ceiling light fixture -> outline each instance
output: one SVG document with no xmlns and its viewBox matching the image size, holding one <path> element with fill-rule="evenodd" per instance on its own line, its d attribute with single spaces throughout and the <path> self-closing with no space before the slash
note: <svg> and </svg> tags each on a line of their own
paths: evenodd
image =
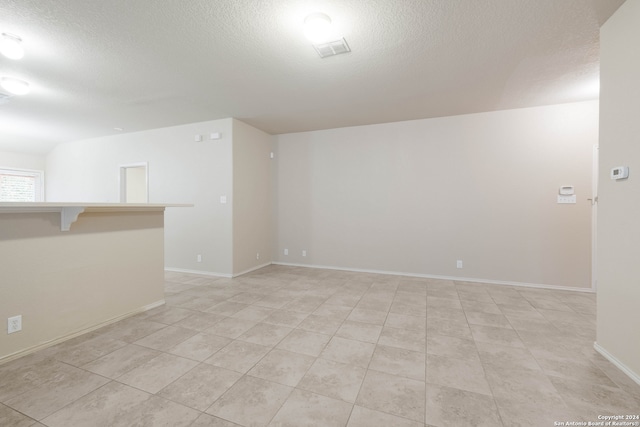
<svg viewBox="0 0 640 427">
<path fill-rule="evenodd" d="M 0 86 L 10 93 L 16 95 L 24 95 L 30 93 L 30 87 L 28 82 L 18 79 L 7 77 L 2 77 L 0 80 Z"/>
<path fill-rule="evenodd" d="M 24 50 L 21 38 L 15 35 L 6 33 L 2 33 L 2 37 L 0 39 L 0 52 L 8 58 L 16 60 L 21 59 L 24 55 Z"/>
<path fill-rule="evenodd" d="M 330 17 L 323 13 L 314 13 L 307 16 L 304 21 L 304 30 L 306 38 L 314 44 L 324 43 L 330 40 L 333 31 Z"/>
</svg>

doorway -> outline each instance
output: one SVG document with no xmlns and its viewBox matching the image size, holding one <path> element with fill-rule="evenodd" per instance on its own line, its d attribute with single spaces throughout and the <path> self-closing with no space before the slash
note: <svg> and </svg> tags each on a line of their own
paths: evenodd
<svg viewBox="0 0 640 427">
<path fill-rule="evenodd" d="M 138 163 L 123 165 L 120 166 L 120 203 L 148 203 L 148 165 L 147 161 L 142 163 Z"/>
</svg>

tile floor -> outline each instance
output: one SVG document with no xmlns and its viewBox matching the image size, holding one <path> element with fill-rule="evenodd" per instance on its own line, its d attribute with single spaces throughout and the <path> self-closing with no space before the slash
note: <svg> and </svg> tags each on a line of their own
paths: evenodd
<svg viewBox="0 0 640 427">
<path fill-rule="evenodd" d="M 166 305 L 0 366 L 0 426 L 195 426 L 304 426 L 393 427 L 458 426 L 553 426 L 555 421 L 597 421 L 597 415 L 640 414 L 640 387 L 593 350 L 595 335 L 595 298 L 594 294 L 277 266 L 271 266 L 233 280 L 172 273 L 166 275 Z"/>
</svg>

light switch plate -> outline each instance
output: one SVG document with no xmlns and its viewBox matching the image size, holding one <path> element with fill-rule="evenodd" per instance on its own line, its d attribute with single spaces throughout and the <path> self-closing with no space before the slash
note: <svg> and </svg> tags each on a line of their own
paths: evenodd
<svg viewBox="0 0 640 427">
<path fill-rule="evenodd" d="M 558 195 L 557 198 L 557 203 L 560 204 L 575 204 L 577 199 L 576 198 L 576 194 L 568 196 L 564 195 Z"/>
</svg>

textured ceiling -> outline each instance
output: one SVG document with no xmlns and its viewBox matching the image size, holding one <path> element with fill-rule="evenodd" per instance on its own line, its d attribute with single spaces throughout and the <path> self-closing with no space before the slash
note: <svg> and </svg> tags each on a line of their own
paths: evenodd
<svg viewBox="0 0 640 427">
<path fill-rule="evenodd" d="M 178 0 L 1 0 L 0 5 L 0 31 L 22 36 L 27 55 L 19 62 L 0 57 L 0 75 L 17 77 L 31 82 L 32 92 L 0 105 L 0 150 L 44 153 L 60 142 L 113 134 L 117 126 L 129 132 L 234 116 L 271 134 L 275 134 L 596 99 L 599 70 L 599 27 L 624 0 Z M 303 36 L 302 23 L 307 14 L 319 11 L 328 14 L 350 45 L 352 53 L 321 59 Z"/>
</svg>

